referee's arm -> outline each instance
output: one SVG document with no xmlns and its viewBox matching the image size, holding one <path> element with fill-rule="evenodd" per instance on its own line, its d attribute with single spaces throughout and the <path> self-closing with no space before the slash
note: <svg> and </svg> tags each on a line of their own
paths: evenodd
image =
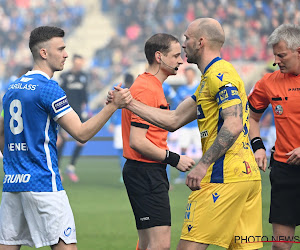
<svg viewBox="0 0 300 250">
<path fill-rule="evenodd" d="M 259 122 L 261 118 L 263 113 L 259 113 L 255 112 L 250 109 L 249 124 L 250 125 L 249 134 L 250 141 L 255 138 L 260 138 L 260 131 Z M 267 164 L 267 160 L 266 153 L 265 149 L 261 148 L 259 149 L 257 149 L 254 153 L 255 159 L 260 169 L 261 169 L 264 171 L 266 170 Z"/>
<path fill-rule="evenodd" d="M 195 101 L 191 98 L 187 98 L 181 103 L 179 105 L 175 110 L 168 110 L 151 107 L 144 104 L 134 99 L 125 107 L 142 118 L 147 121 L 155 125 L 164 129 L 172 132 L 196 119 L 197 119 L 197 105 Z"/>
<path fill-rule="evenodd" d="M 143 128 L 139 127 L 131 126 L 130 133 L 130 147 L 145 157 L 152 160 L 157 161 L 163 161 L 165 158 L 166 154 L 166 150 L 160 148 L 155 145 L 146 137 L 147 131 L 148 129 Z"/>
</svg>

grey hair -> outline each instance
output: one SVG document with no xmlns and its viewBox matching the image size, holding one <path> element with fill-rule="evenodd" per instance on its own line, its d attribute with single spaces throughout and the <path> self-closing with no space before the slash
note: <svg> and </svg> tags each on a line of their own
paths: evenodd
<svg viewBox="0 0 300 250">
<path fill-rule="evenodd" d="M 300 26 L 295 25 L 291 24 L 282 24 L 274 30 L 272 34 L 269 36 L 268 41 L 268 45 L 272 46 L 280 42 L 280 41 L 284 41 L 286 44 L 288 49 L 295 50 L 299 47 L 300 47 Z"/>
</svg>

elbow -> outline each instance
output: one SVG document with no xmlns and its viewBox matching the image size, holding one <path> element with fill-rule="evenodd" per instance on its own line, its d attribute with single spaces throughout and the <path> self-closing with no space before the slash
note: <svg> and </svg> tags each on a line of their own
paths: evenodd
<svg viewBox="0 0 300 250">
<path fill-rule="evenodd" d="M 176 116 L 176 115 L 175 111 L 171 110 L 173 111 L 170 111 L 170 115 L 167 116 L 167 119 L 163 120 L 165 121 L 161 123 L 164 125 L 160 127 L 170 132 L 173 132 L 177 130 L 180 126 L 180 117 Z"/>
<path fill-rule="evenodd" d="M 171 127 L 168 127 L 167 131 L 171 132 L 175 132 L 178 128 L 174 126 L 169 126 Z"/>
<path fill-rule="evenodd" d="M 83 138 L 85 137 L 80 138 L 82 137 L 78 137 L 74 139 L 76 139 L 76 141 L 77 141 L 81 143 L 81 144 L 85 144 L 89 139 L 90 138 Z"/>
<path fill-rule="evenodd" d="M 173 122 L 169 124 L 166 128 L 167 131 L 172 132 L 176 131 L 178 128 L 177 124 L 174 122 Z"/>
<path fill-rule="evenodd" d="M 130 143 L 130 148 L 134 149 L 132 150 L 139 151 L 137 149 L 138 147 L 136 143 L 132 141 L 130 141 L 129 145 Z"/>
<path fill-rule="evenodd" d="M 83 134 L 79 134 L 75 136 L 72 137 L 75 139 L 75 140 L 83 144 L 85 144 L 90 138 Z"/>
<path fill-rule="evenodd" d="M 142 142 L 140 140 L 136 140 L 134 139 L 129 141 L 131 142 L 129 143 L 131 148 L 136 151 L 139 152 L 140 152 L 139 148 L 140 149 L 142 145 Z"/>
<path fill-rule="evenodd" d="M 76 140 L 82 144 L 84 144 L 90 139 L 82 139 L 84 138 Z"/>
<path fill-rule="evenodd" d="M 167 131 L 171 132 L 175 132 L 179 127 L 178 122 L 177 124 L 177 119 L 173 119 L 173 122 L 170 122 L 166 128 Z"/>
<path fill-rule="evenodd" d="M 227 124 L 224 123 L 226 130 L 230 131 L 230 133 L 233 137 L 237 139 L 240 134 L 242 133 L 244 128 L 243 127 L 242 121 L 238 120 L 240 121 L 233 121 L 235 122 L 231 121 L 230 123 L 225 123 Z"/>
<path fill-rule="evenodd" d="M 238 122 L 240 123 L 236 123 L 233 127 L 232 125 L 232 131 L 234 135 L 236 135 L 237 138 L 240 134 L 241 133 L 242 133 L 244 128 L 242 123 Z"/>
</svg>

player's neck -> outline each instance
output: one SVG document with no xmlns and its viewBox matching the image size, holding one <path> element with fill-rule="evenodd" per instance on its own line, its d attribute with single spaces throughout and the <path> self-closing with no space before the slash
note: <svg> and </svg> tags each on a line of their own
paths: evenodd
<svg viewBox="0 0 300 250">
<path fill-rule="evenodd" d="M 198 63 L 197 62 L 198 67 L 202 74 L 204 74 L 205 69 L 209 64 L 211 61 L 217 57 L 220 57 L 220 52 L 212 51 L 206 51 L 208 52 L 204 52 L 201 56 L 201 58 L 199 58 Z"/>
<path fill-rule="evenodd" d="M 161 83 L 161 84 L 166 80 L 168 76 L 164 74 L 164 73 L 159 66 L 160 65 L 152 65 L 154 66 L 149 66 L 149 67 L 146 72 L 156 77 Z"/>
<path fill-rule="evenodd" d="M 48 75 L 50 79 L 51 78 L 52 78 L 54 73 L 51 69 L 47 67 L 43 67 L 42 65 L 36 64 L 35 64 L 32 70 L 34 71 L 35 70 L 41 71 Z"/>
</svg>

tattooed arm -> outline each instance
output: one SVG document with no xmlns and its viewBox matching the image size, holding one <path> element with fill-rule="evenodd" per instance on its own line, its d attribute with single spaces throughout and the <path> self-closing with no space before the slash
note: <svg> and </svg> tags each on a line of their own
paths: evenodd
<svg viewBox="0 0 300 250">
<path fill-rule="evenodd" d="M 186 180 L 186 184 L 192 191 L 200 189 L 200 183 L 206 174 L 208 167 L 226 153 L 228 150 L 234 143 L 243 129 L 243 113 L 242 104 L 238 104 L 227 108 L 221 111 L 221 115 L 224 121 L 224 122 L 215 140 L 209 149 L 205 153 L 196 166 L 188 175 Z"/>
</svg>

